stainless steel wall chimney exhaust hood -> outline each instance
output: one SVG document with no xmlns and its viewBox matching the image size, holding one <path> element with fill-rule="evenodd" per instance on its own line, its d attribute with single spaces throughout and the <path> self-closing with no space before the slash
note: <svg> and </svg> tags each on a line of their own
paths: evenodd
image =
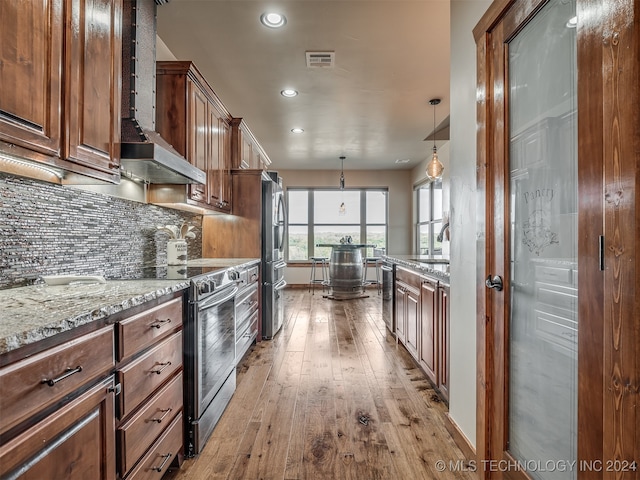
<svg viewBox="0 0 640 480">
<path fill-rule="evenodd" d="M 206 180 L 206 173 L 192 165 L 155 131 L 155 91 L 156 3 L 148 0 L 125 0 L 123 5 L 122 100 L 121 165 L 122 174 L 131 178 L 154 184 L 204 184 Z"/>
</svg>

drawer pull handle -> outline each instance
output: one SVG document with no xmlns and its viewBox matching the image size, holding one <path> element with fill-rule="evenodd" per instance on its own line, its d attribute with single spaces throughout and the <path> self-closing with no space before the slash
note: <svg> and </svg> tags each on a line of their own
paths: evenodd
<svg viewBox="0 0 640 480">
<path fill-rule="evenodd" d="M 168 460 L 171 458 L 172 454 L 171 453 L 167 453 L 169 454 L 161 455 L 161 458 L 165 458 L 164 459 L 160 465 L 161 466 L 156 467 L 152 467 L 151 470 L 158 472 L 162 472 L 163 469 Z"/>
<path fill-rule="evenodd" d="M 152 373 L 161 374 L 164 369 L 165 369 L 172 364 L 171 363 L 170 361 L 162 363 L 157 363 L 157 365 L 161 367 L 155 370 L 151 370 L 150 373 Z"/>
<path fill-rule="evenodd" d="M 161 423 L 164 418 L 172 411 L 172 408 L 169 408 L 165 409 L 161 409 L 160 412 L 163 413 L 160 417 L 156 418 L 157 417 L 152 418 L 149 420 L 146 421 L 150 422 L 154 422 Z"/>
<path fill-rule="evenodd" d="M 162 327 L 163 325 L 171 322 L 171 319 L 166 319 L 164 320 L 155 320 L 157 321 L 151 324 L 150 323 L 150 328 L 156 328 L 158 329 Z"/>
<path fill-rule="evenodd" d="M 74 368 L 70 368 L 70 367 L 65 370 L 65 373 L 56 378 L 50 379 L 43 379 L 40 384 L 46 384 L 51 387 L 52 387 L 57 383 L 73 375 L 82 371 L 82 367 L 80 366 Z"/>
</svg>

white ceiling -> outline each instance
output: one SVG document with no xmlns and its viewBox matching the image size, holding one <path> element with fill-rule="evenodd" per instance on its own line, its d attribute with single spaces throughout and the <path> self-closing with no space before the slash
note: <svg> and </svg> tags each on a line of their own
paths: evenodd
<svg viewBox="0 0 640 480">
<path fill-rule="evenodd" d="M 436 107 L 436 126 L 447 119 L 449 108 L 449 0 L 292 0 L 286 1 L 216 0 L 173 0 L 158 8 L 158 35 L 177 59 L 193 61 L 234 117 L 243 117 L 271 159 L 273 169 L 336 169 L 340 167 L 340 155 L 346 156 L 344 169 L 411 169 L 430 155 L 434 120 L 429 98 L 442 98 L 442 103 Z M 306 68 L 305 53 L 309 51 L 335 51 L 335 68 Z M 266 11 L 276 11 L 287 16 L 286 26 L 276 30 L 263 27 L 258 18 Z M 300 92 L 296 98 L 284 98 L 279 94 L 283 88 L 294 88 Z M 289 130 L 300 126 L 306 132 L 295 135 Z M 397 159 L 410 159 L 410 163 L 396 164 Z"/>
</svg>

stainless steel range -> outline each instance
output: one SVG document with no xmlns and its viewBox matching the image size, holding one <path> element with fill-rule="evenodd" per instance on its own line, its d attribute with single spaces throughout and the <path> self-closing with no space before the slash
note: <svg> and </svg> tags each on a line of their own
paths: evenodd
<svg viewBox="0 0 640 480">
<path fill-rule="evenodd" d="M 201 451 L 235 391 L 236 381 L 235 362 L 236 352 L 235 297 L 239 290 L 240 272 L 235 268 L 225 268 L 192 278 L 189 290 L 189 313 L 184 332 L 185 407 L 186 431 L 185 455 L 192 456 Z"/>
</svg>

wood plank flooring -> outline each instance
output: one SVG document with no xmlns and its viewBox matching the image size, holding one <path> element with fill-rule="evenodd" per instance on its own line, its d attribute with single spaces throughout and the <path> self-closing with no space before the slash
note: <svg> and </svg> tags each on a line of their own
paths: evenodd
<svg viewBox="0 0 640 480">
<path fill-rule="evenodd" d="M 185 461 L 179 470 L 171 471 L 166 477 L 174 480 L 255 479 L 312 480 L 321 479 L 473 479 L 476 474 L 453 470 L 437 471 L 436 462 L 442 459 L 447 466 L 467 461 L 445 428 L 446 406 L 440 401 L 429 383 L 406 351 L 387 333 L 381 314 L 381 299 L 373 290 L 369 298 L 341 301 L 326 300 L 317 291 L 314 296 L 302 289 L 285 290 L 285 321 L 282 331 L 271 341 L 263 341 L 256 345 L 239 366 L 235 394 L 201 454 Z"/>
</svg>

